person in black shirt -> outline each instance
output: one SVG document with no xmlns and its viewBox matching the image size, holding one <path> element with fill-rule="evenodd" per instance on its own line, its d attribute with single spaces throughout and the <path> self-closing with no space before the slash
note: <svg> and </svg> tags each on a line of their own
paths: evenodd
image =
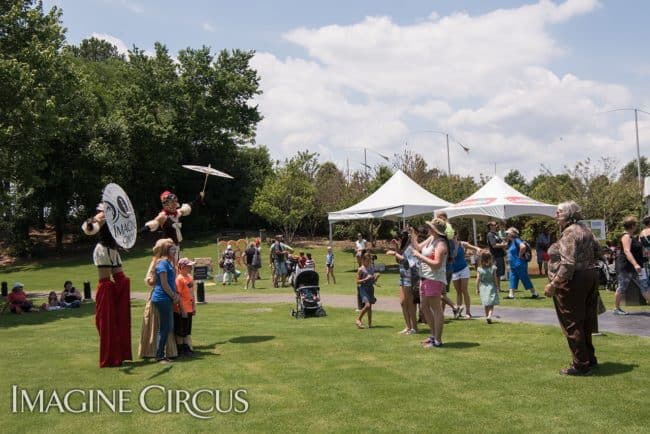
<svg viewBox="0 0 650 434">
<path fill-rule="evenodd" d="M 497 234 L 497 223 L 491 220 L 488 224 L 488 232 L 486 236 L 487 241 L 490 252 L 494 260 L 494 262 L 497 268 L 497 277 L 496 285 L 499 291 L 501 290 L 500 285 L 501 277 L 505 275 L 505 250 L 508 244 L 507 241 L 502 240 Z"/>
<path fill-rule="evenodd" d="M 640 275 L 642 271 L 643 259 L 643 248 L 641 243 L 635 235 L 636 230 L 638 225 L 635 217 L 631 216 L 624 219 L 623 226 L 625 232 L 621 238 L 621 242 L 622 252 L 616 257 L 616 269 L 618 282 L 618 286 L 615 297 L 615 308 L 613 312 L 616 315 L 627 315 L 627 313 L 620 308 L 620 304 L 626 292 L 631 285 L 636 286 L 646 300 L 650 303 L 650 292 L 647 286 L 641 282 Z"/>
<path fill-rule="evenodd" d="M 254 290 L 255 288 L 255 283 L 257 276 L 257 271 L 260 264 L 260 259 L 259 252 L 254 242 L 251 242 L 246 250 L 245 249 L 244 255 L 245 263 L 247 267 L 247 277 L 245 285 L 245 289 L 248 289 L 249 283 L 251 283 Z"/>
</svg>

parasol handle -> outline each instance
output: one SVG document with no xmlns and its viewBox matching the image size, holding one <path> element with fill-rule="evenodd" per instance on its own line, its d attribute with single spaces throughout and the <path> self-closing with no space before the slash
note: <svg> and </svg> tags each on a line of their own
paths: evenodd
<svg viewBox="0 0 650 434">
<path fill-rule="evenodd" d="M 207 187 L 207 182 L 209 174 L 207 173 L 206 172 L 205 177 L 203 189 L 200 194 L 202 198 L 205 194 L 206 185 Z M 208 164 L 208 168 L 212 167 L 210 166 L 212 165 Z"/>
</svg>

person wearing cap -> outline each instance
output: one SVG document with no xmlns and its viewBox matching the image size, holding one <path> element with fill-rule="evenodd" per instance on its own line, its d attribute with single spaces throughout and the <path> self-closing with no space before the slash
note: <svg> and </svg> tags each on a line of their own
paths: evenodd
<svg viewBox="0 0 650 434">
<path fill-rule="evenodd" d="M 509 256 L 510 271 L 509 288 L 509 294 L 508 299 L 514 299 L 514 291 L 517 290 L 520 279 L 525 289 L 531 291 L 531 298 L 536 299 L 540 297 L 536 291 L 528 275 L 528 263 L 524 258 L 526 247 L 525 243 L 520 239 L 519 230 L 514 227 L 511 227 L 506 230 L 506 238 L 509 242 L 507 251 Z"/>
<path fill-rule="evenodd" d="M 83 222 L 82 231 L 87 235 L 98 235 L 98 241 L 93 252 L 93 261 L 98 271 L 99 284 L 96 291 L 95 320 L 100 339 L 99 367 L 110 367 L 121 366 L 124 360 L 132 360 L 131 335 L 130 279 L 125 275 L 119 253 L 117 244 L 108 227 L 104 211 L 105 206 L 103 202 L 97 206 L 97 214 Z"/>
<path fill-rule="evenodd" d="M 183 239 L 181 231 L 182 225 L 180 219 L 191 214 L 192 210 L 192 205 L 187 203 L 180 205 L 177 196 L 170 191 L 166 190 L 160 196 L 160 198 L 163 208 L 155 218 L 146 222 L 140 232 L 148 231 L 153 232 L 162 229 L 162 238 L 171 238 L 174 242 L 176 248 L 173 253 L 176 255 L 176 260 L 178 260 L 180 253 L 180 244 Z M 198 200 L 202 201 L 204 193 L 201 192 Z"/>
<path fill-rule="evenodd" d="M 12 287 L 11 293 L 9 293 L 7 301 L 9 305 L 10 311 L 17 314 L 21 314 L 25 312 L 35 312 L 32 302 L 27 299 L 27 295 L 24 291 L 24 285 L 19 282 L 15 282 Z"/>
<path fill-rule="evenodd" d="M 191 337 L 192 319 L 196 312 L 196 300 L 194 291 L 193 278 L 191 274 L 193 265 L 196 263 L 186 258 L 181 258 L 178 262 L 178 274 L 176 278 L 176 286 L 179 302 L 174 304 L 174 331 L 175 331 L 178 353 L 189 357 L 193 354 L 193 350 Z"/>
<path fill-rule="evenodd" d="M 334 285 L 335 283 L 336 285 L 336 281 L 333 270 L 334 270 L 334 256 L 333 251 L 331 246 L 327 246 L 327 252 L 325 261 L 326 271 L 326 275 L 328 284 L 330 284 L 330 276 Z"/>
<path fill-rule="evenodd" d="M 442 336 L 444 321 L 442 299 L 442 295 L 446 287 L 446 269 L 449 244 L 446 234 L 446 222 L 439 218 L 435 218 L 427 223 L 429 236 L 422 243 L 417 240 L 417 231 L 411 227 L 411 242 L 414 249 L 413 255 L 420 261 L 420 295 L 421 307 L 425 315 L 425 319 L 431 330 L 431 336 L 423 342 L 425 348 L 442 347 Z"/>
</svg>

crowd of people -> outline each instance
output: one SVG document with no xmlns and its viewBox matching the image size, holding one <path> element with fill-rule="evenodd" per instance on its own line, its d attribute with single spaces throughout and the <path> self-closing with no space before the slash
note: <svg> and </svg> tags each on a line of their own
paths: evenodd
<svg viewBox="0 0 650 434">
<path fill-rule="evenodd" d="M 421 342 L 425 348 L 443 347 L 444 308 L 450 305 L 454 319 L 471 319 L 470 270 L 466 257 L 469 252 L 476 269 L 475 292 L 480 298 L 488 325 L 493 323 L 495 306 L 499 305 L 503 281 L 509 282 L 507 299 L 514 299 L 520 281 L 533 299 L 540 297 L 529 276 L 528 263 L 532 260 L 531 246 L 522 240 L 518 229 L 491 221 L 487 224 L 486 247 L 482 248 L 460 240 L 444 212 L 417 228 L 409 227 L 400 233 L 398 247 L 385 253 L 394 257 L 399 269 L 399 291 L 404 323 L 401 334 L 410 335 L 417 333 L 419 323 L 424 321 L 431 334 Z M 599 263 L 602 259 L 602 248 L 589 229 L 583 224 L 580 209 L 573 201 L 558 204 L 556 219 L 560 235 L 554 243 L 546 230 L 539 232 L 534 244 L 539 275 L 547 275 L 549 282 L 544 288 L 544 294 L 553 299 L 556 312 L 573 357 L 571 366 L 559 372 L 564 375 L 589 375 L 598 364 L 590 336 L 595 329 L 598 304 Z M 192 206 L 185 204 L 179 206 L 176 196 L 167 191 L 160 197 L 164 208 L 156 218 L 146 223 L 141 231 L 162 229 L 163 237 L 155 243 L 151 262 L 144 281 L 152 288 L 145 308 L 139 350 L 140 357 L 152 357 L 165 364 L 178 356 L 190 356 L 193 352 L 191 335 L 192 318 L 196 313 L 196 300 L 192 275 L 193 261 L 179 257 L 181 236 L 178 218 L 189 215 Z M 96 323 L 100 338 L 100 367 L 121 365 L 123 360 L 132 360 L 130 338 L 130 281 L 124 273 L 116 244 L 106 226 L 103 203 L 99 203 L 97 215 L 83 223 L 84 232 L 99 238 L 92 256 L 100 277 L 96 295 Z M 626 217 L 616 262 L 617 287 L 613 314 L 626 315 L 620 305 L 626 292 L 634 286 L 649 303 L 650 215 L 643 219 L 644 229 L 637 235 L 638 223 L 635 217 Z M 359 303 L 355 324 L 359 328 L 372 328 L 375 288 L 380 278 L 366 240 L 358 233 L 354 251 L 358 267 L 355 278 Z M 269 259 L 274 287 L 284 287 L 303 271 L 316 269 L 316 262 L 310 252 L 294 254 L 294 249 L 284 242 L 282 235 L 278 235 L 270 242 Z M 261 241 L 257 239 L 249 243 L 241 257 L 246 269 L 245 289 L 254 288 L 263 263 Z M 82 296 L 69 280 L 60 295 L 52 290 L 39 310 L 50 311 L 81 306 Z M 16 281 L 8 298 L 9 309 L 17 314 L 38 310 L 28 298 L 21 283 Z M 224 272 L 223 283 L 233 283 L 239 275 L 232 245 L 228 245 L 219 263 Z M 324 260 L 327 282 L 335 284 L 333 248 L 329 246 Z M 456 295 L 455 303 L 447 296 L 452 282 Z"/>
</svg>

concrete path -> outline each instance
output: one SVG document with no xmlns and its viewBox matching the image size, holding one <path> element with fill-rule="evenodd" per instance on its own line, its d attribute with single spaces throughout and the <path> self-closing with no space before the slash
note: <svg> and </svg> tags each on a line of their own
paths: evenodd
<svg viewBox="0 0 650 434">
<path fill-rule="evenodd" d="M 599 316 L 599 328 L 601 332 L 609 332 L 621 334 L 643 336 L 650 336 L 650 311 L 640 311 L 632 312 L 626 316 L 613 315 L 611 309 Z M 560 326 L 554 309 L 542 308 L 527 308 L 505 307 L 500 305 L 495 308 L 495 313 L 499 321 L 518 323 L 527 323 Z M 206 294 L 206 302 L 211 303 L 241 303 L 262 304 L 287 303 L 288 309 L 295 301 L 294 293 L 280 294 L 254 294 L 249 292 L 240 294 Z M 356 305 L 356 297 L 349 295 L 331 295 L 323 295 L 323 307 L 347 308 L 354 309 Z M 379 298 L 373 309 L 390 312 L 401 312 L 398 297 L 383 297 Z M 472 313 L 474 318 L 483 319 L 483 307 L 476 304 Z M 145 300 L 148 293 L 132 293 L 133 298 Z"/>
</svg>

